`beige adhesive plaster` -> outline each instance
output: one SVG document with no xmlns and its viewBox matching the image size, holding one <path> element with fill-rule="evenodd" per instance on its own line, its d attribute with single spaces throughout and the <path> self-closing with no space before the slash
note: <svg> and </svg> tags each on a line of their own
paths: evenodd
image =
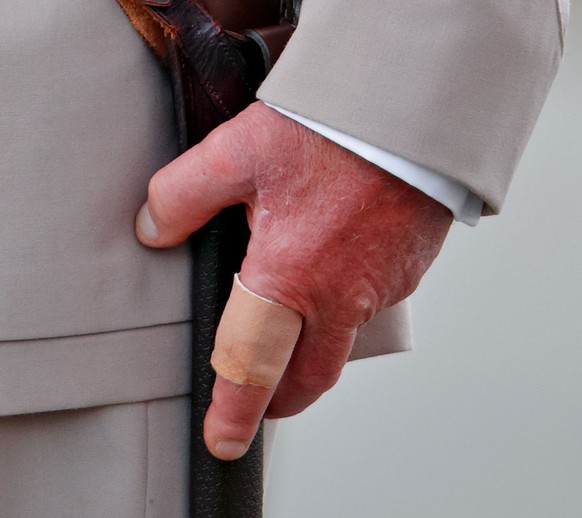
<svg viewBox="0 0 582 518">
<path fill-rule="evenodd" d="M 268 300 L 252 292 L 242 285 L 238 275 L 235 275 L 233 287 L 217 331 L 214 351 L 211 359 L 211 363 L 216 372 L 226 379 L 241 385 L 251 385 L 269 388 L 275 387 L 282 376 L 301 331 L 303 317 L 295 310 Z"/>
</svg>

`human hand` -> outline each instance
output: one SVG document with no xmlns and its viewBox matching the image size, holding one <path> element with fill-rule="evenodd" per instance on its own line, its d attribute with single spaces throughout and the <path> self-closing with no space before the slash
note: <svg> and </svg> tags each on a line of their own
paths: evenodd
<svg viewBox="0 0 582 518">
<path fill-rule="evenodd" d="M 157 173 L 150 182 L 147 202 L 136 217 L 136 235 L 144 245 L 158 248 L 178 245 L 224 207 L 244 202 L 252 234 L 240 274 L 241 282 L 255 293 L 293 309 L 303 316 L 303 330 L 277 386 L 269 388 L 236 384 L 218 375 L 204 425 L 205 441 L 211 453 L 224 460 L 233 460 L 245 454 L 263 416 L 274 418 L 289 416 L 302 411 L 336 383 L 353 345 L 357 329 L 384 308 L 393 305 L 411 293 L 440 250 L 453 218 L 449 210 L 418 190 L 259 102 L 257 102 Z"/>
</svg>

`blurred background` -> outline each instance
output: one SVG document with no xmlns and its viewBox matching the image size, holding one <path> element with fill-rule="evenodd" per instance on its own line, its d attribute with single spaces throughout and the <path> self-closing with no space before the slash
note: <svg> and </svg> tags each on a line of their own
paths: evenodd
<svg viewBox="0 0 582 518">
<path fill-rule="evenodd" d="M 484 518 L 582 518 L 582 229 L 582 9 L 573 7 L 564 62 L 524 157 L 501 217 L 482 219 L 476 230 L 456 223 L 441 254 L 413 297 L 415 351 L 347 365 L 338 385 L 302 415 L 280 422 L 266 499 L 265 518 Z"/>
</svg>

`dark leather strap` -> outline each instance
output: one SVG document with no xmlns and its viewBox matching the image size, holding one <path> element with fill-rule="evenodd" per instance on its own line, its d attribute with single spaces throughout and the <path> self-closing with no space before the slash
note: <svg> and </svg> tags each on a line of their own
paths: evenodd
<svg viewBox="0 0 582 518">
<path fill-rule="evenodd" d="M 188 0 L 118 0 L 134 25 L 167 67 L 171 78 L 182 152 L 202 140 L 211 130 L 237 114 L 255 100 L 255 93 L 274 57 L 279 54 L 292 31 L 291 25 L 263 30 L 262 24 L 273 25 L 279 23 L 279 0 L 208 0 L 204 2 L 213 13 L 226 21 L 228 31 L 199 3 Z M 239 271 L 249 237 L 244 207 L 233 207 L 223 212 L 191 238 L 193 262 L 193 329 L 191 478 L 190 517 L 195 518 L 260 518 L 262 514 L 262 469 L 263 464 L 262 431 L 258 434 L 246 455 L 236 462 L 222 462 L 211 456 L 203 441 L 203 419 L 210 403 L 215 376 L 210 364 L 216 328 L 230 292 L 234 273 Z M 251 36 L 238 31 L 243 29 L 258 28 Z M 245 11 L 246 5 L 255 10 Z M 257 11 L 262 4 L 264 11 Z"/>
<path fill-rule="evenodd" d="M 165 63 L 172 75 L 175 103 L 179 120 L 187 116 L 187 123 L 180 126 L 185 132 L 184 149 L 198 142 L 222 122 L 231 118 L 255 100 L 256 89 L 264 76 L 265 69 L 260 51 L 252 40 L 241 35 L 224 30 L 200 4 L 186 0 L 145 0 L 151 14 L 161 26 L 166 36 L 167 49 Z"/>
</svg>

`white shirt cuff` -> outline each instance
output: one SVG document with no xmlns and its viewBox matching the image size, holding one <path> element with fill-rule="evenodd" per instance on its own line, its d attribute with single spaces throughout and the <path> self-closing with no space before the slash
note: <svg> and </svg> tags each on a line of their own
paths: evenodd
<svg viewBox="0 0 582 518">
<path fill-rule="evenodd" d="M 290 111 L 268 104 L 272 108 L 341 146 L 349 150 L 406 182 L 439 202 L 451 210 L 456 220 L 474 226 L 478 223 L 483 207 L 483 201 L 462 184 L 443 175 L 339 131 Z"/>
</svg>

